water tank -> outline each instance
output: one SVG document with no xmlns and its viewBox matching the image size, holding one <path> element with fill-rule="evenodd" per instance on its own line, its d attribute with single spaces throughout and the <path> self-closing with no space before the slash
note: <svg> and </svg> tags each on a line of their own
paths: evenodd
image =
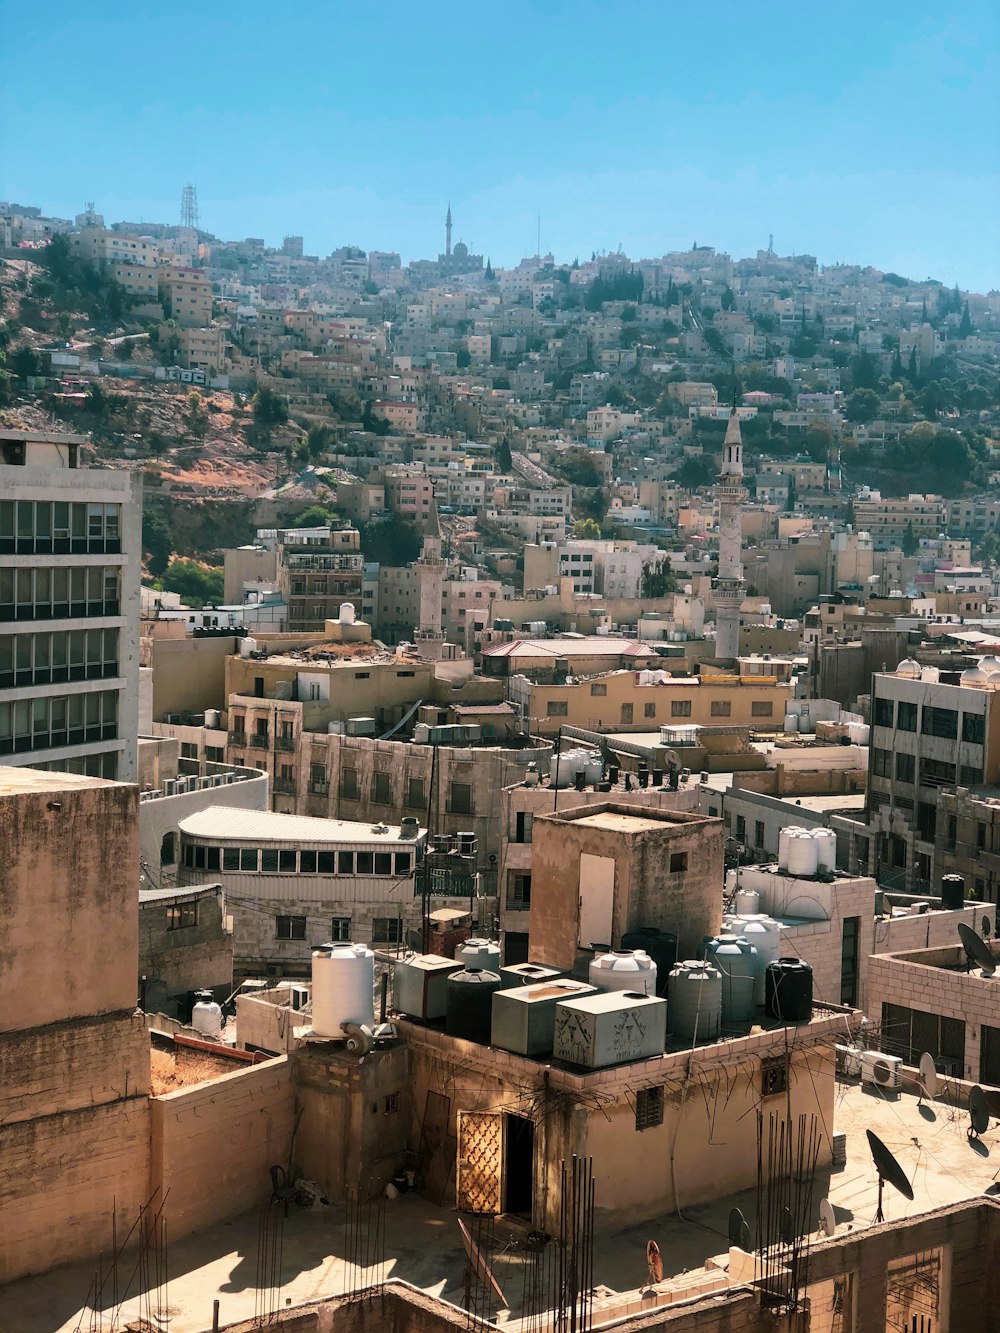
<svg viewBox="0 0 1000 1333">
<path fill-rule="evenodd" d="M 656 994 L 661 997 L 666 997 L 668 977 L 677 959 L 677 938 L 675 933 L 660 930 L 656 927 L 640 927 L 635 930 L 627 932 L 621 938 L 621 949 L 641 950 L 648 954 L 655 964 L 657 976 L 656 987 Z"/>
<path fill-rule="evenodd" d="M 466 968 L 450 975 L 447 982 L 446 1011 L 446 1030 L 448 1035 L 486 1045 L 490 1045 L 491 1035 L 493 995 L 501 989 L 502 983 L 498 973 L 467 965 Z"/>
<path fill-rule="evenodd" d="M 812 1017 L 813 979 L 812 966 L 798 958 L 781 958 L 768 964 L 765 971 L 765 1006 L 769 1016 L 784 1022 L 798 1022 L 807 1021 Z"/>
<path fill-rule="evenodd" d="M 822 871 L 834 871 L 836 867 L 836 835 L 832 829 L 820 828 L 814 831 L 813 838 L 817 851 L 817 870 Z"/>
<path fill-rule="evenodd" d="M 445 956 L 434 954 L 413 954 L 396 961 L 393 971 L 393 1010 L 427 1022 L 443 1019 L 446 1013 L 446 986 L 448 977 L 461 969 L 460 964 Z"/>
<path fill-rule="evenodd" d="M 558 980 L 565 976 L 565 972 L 559 969 L 536 963 L 527 962 L 501 966 L 499 970 L 504 990 Z"/>
<path fill-rule="evenodd" d="M 595 751 L 590 751 L 588 757 L 586 764 L 586 770 L 587 782 L 593 784 L 601 781 L 604 774 L 604 766 L 603 759 L 600 753 Z"/>
<path fill-rule="evenodd" d="M 804 829 L 790 835 L 788 846 L 788 873 L 793 876 L 804 877 L 812 877 L 816 874 L 818 862 L 818 852 L 817 845 L 811 833 Z"/>
<path fill-rule="evenodd" d="M 501 953 L 498 943 L 478 938 L 469 938 L 455 950 L 455 960 L 465 968 L 475 968 L 482 971 L 499 973 Z"/>
<path fill-rule="evenodd" d="M 963 876 L 956 874 L 943 875 L 941 882 L 941 891 L 942 907 L 946 910 L 961 910 L 965 904 L 965 882 Z"/>
<path fill-rule="evenodd" d="M 797 834 L 804 831 L 797 826 L 788 826 L 780 830 L 779 837 L 778 865 L 780 870 L 788 871 L 789 842 L 793 834 Z"/>
<path fill-rule="evenodd" d="M 430 726 L 425 723 L 416 723 L 413 732 L 413 742 L 417 744 L 427 744 L 430 736 Z"/>
<path fill-rule="evenodd" d="M 784 729 L 785 733 L 793 733 L 798 732 L 799 726 L 799 722 L 798 715 L 794 713 L 786 713 L 784 717 Z"/>
<path fill-rule="evenodd" d="M 202 1036 L 213 1038 L 219 1038 L 222 1030 L 222 1011 L 220 1005 L 215 1002 L 210 991 L 197 991 L 196 996 L 196 1002 L 193 1007 L 191 1023 L 194 1029 Z"/>
<path fill-rule="evenodd" d="M 491 1041 L 494 1047 L 531 1057 L 549 1056 L 553 1048 L 557 1004 L 562 1001 L 579 998 L 596 993 L 589 984 L 566 977 L 558 977 L 530 984 L 504 988 L 493 995 Z"/>
<path fill-rule="evenodd" d="M 589 983 L 603 991 L 627 991 L 631 993 L 653 996 L 657 995 L 657 968 L 651 957 L 640 949 L 617 949 L 595 957 L 589 968 Z"/>
<path fill-rule="evenodd" d="M 752 919 L 728 918 L 725 923 L 728 930 L 744 938 L 756 948 L 758 959 L 754 999 L 755 1006 L 762 1006 L 765 1001 L 765 970 L 767 965 L 778 958 L 780 951 L 780 928 L 777 922 L 766 915 Z"/>
<path fill-rule="evenodd" d="M 853 722 L 848 724 L 848 737 L 852 745 L 868 746 L 870 738 L 870 731 L 869 724 L 865 723 L 855 723 Z"/>
<path fill-rule="evenodd" d="M 323 1037 L 338 1038 L 343 1036 L 343 1023 L 372 1026 L 374 1022 L 374 953 L 363 944 L 337 944 L 329 943 L 312 952 L 312 1026 L 315 1034 Z"/>
<path fill-rule="evenodd" d="M 667 1002 L 659 998 L 626 991 L 599 992 L 573 999 L 561 1000 L 556 1004 L 553 1055 L 556 1060 L 588 1069 L 604 1068 L 663 1055 L 665 1045 Z"/>
<path fill-rule="evenodd" d="M 564 751 L 560 754 L 553 754 L 550 760 L 550 782 L 553 787 L 567 788 L 574 785 L 577 771 L 583 772 L 586 776 L 588 763 L 592 752 L 578 748 Z"/>
<path fill-rule="evenodd" d="M 668 1018 L 670 1033 L 684 1042 L 715 1040 L 720 1033 L 722 1010 L 722 976 L 718 969 L 709 963 L 691 960 L 678 963 L 670 973 L 668 989 Z"/>
<path fill-rule="evenodd" d="M 710 941 L 706 950 L 706 962 L 715 966 L 722 975 L 722 1021 L 727 1024 L 745 1024 L 751 1021 L 754 1011 L 754 995 L 759 962 L 756 948 L 744 937 L 726 933 Z"/>
<path fill-rule="evenodd" d="M 205 727 L 209 729 L 219 729 L 221 724 L 221 714 L 219 709 L 206 709 L 205 714 Z"/>
<path fill-rule="evenodd" d="M 751 915 L 759 913 L 760 903 L 760 896 L 758 890 L 748 889 L 740 889 L 736 892 L 734 906 L 735 912 L 740 915 Z"/>
<path fill-rule="evenodd" d="M 356 611 L 353 602 L 342 602 L 339 607 L 339 623 L 342 625 L 350 625 L 355 623 L 356 619 Z"/>
<path fill-rule="evenodd" d="M 257 651 L 257 641 L 253 638 L 249 636 L 245 636 L 241 641 L 240 646 L 240 655 L 242 659 L 249 659 L 252 654 Z"/>
</svg>

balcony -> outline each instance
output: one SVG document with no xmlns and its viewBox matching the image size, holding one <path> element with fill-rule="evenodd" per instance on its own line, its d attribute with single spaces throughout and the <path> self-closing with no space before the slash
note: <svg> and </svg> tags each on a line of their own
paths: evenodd
<svg viewBox="0 0 1000 1333">
<path fill-rule="evenodd" d="M 231 746 L 245 748 L 247 744 L 247 733 L 242 730 L 238 731 L 230 731 L 228 734 L 228 741 Z"/>
<path fill-rule="evenodd" d="M 290 753 L 294 753 L 296 749 L 296 741 L 294 736 L 276 736 L 274 740 L 274 750 Z"/>
<path fill-rule="evenodd" d="M 279 778 L 272 781 L 272 793 L 279 795 L 285 795 L 294 796 L 297 792 L 297 787 L 295 782 L 289 779 Z"/>
<path fill-rule="evenodd" d="M 270 747 L 270 738 L 268 733 L 254 733 L 249 738 L 249 744 L 251 748 L 259 750 L 268 750 Z"/>
</svg>

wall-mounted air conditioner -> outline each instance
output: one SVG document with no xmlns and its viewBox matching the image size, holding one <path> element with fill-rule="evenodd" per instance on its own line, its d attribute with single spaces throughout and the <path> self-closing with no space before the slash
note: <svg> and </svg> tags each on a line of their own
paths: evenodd
<svg viewBox="0 0 1000 1333">
<path fill-rule="evenodd" d="M 885 1092 L 898 1092 L 902 1085 L 901 1071 L 903 1062 L 901 1058 L 874 1051 L 864 1051 L 861 1056 L 861 1076 L 863 1085 L 872 1085 Z"/>
</svg>

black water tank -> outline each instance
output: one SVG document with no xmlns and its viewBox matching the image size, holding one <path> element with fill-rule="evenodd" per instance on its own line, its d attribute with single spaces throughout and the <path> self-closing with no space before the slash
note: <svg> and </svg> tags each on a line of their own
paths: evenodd
<svg viewBox="0 0 1000 1333">
<path fill-rule="evenodd" d="M 613 786 L 618 784 L 620 773 L 620 769 L 618 765 L 610 764 L 607 771 L 608 776 L 608 780 Z"/>
<path fill-rule="evenodd" d="M 811 966 L 798 958 L 781 958 L 767 965 L 765 973 L 765 1004 L 768 1015 L 783 1022 L 797 1022 L 808 1021 L 812 1015 L 813 989 L 813 975 Z"/>
<path fill-rule="evenodd" d="M 675 933 L 663 931 L 655 927 L 640 927 L 624 934 L 621 939 L 620 947 L 624 950 L 642 949 L 651 957 L 657 968 L 657 996 L 661 998 L 666 997 L 668 977 L 677 960 L 677 938 Z"/>
<path fill-rule="evenodd" d="M 946 910 L 961 910 L 965 903 L 965 881 L 963 876 L 956 874 L 947 874 L 941 878 L 941 893 L 942 907 Z"/>
<path fill-rule="evenodd" d="M 468 968 L 448 976 L 447 980 L 446 1003 L 446 1030 L 448 1035 L 486 1045 L 490 1044 L 491 1038 L 493 994 L 502 988 L 502 979 L 498 974 L 480 969 Z"/>
</svg>

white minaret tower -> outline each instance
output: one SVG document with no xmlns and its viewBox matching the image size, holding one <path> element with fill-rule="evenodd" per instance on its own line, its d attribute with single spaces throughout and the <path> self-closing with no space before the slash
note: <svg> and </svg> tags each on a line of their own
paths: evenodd
<svg viewBox="0 0 1000 1333">
<path fill-rule="evenodd" d="M 748 498 L 748 492 L 743 485 L 742 439 L 736 405 L 734 401 L 723 445 L 721 470 L 715 493 L 719 506 L 719 570 L 713 588 L 716 611 L 716 659 L 734 661 L 739 656 L 740 608 L 746 591 L 741 560 L 742 508 Z"/>
</svg>

